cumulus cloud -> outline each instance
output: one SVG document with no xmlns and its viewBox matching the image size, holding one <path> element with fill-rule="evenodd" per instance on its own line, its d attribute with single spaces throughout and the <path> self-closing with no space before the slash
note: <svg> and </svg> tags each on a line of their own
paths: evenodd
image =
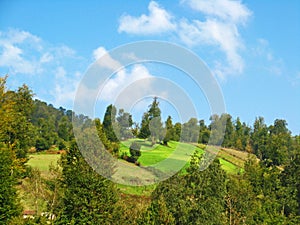
<svg viewBox="0 0 300 225">
<path fill-rule="evenodd" d="M 0 31 L 0 72 L 4 72 L 9 74 L 9 80 L 18 86 L 25 81 L 28 84 L 33 87 L 37 98 L 43 99 L 57 106 L 71 107 L 75 91 L 78 84 L 79 76 L 80 73 L 78 72 L 80 65 L 79 60 L 80 60 L 75 51 L 69 47 L 64 45 L 57 45 L 52 43 L 48 43 L 37 36 L 26 31 L 15 29 L 10 29 L 5 31 Z"/>
<path fill-rule="evenodd" d="M 123 31 L 132 34 L 156 34 L 166 30 L 171 31 L 173 35 L 175 34 L 181 42 L 190 47 L 205 46 L 213 46 L 225 55 L 225 60 L 217 60 L 215 64 L 215 74 L 221 77 L 224 77 L 229 74 L 239 74 L 243 72 L 244 68 L 244 62 L 240 52 L 244 47 L 243 41 L 239 31 L 239 26 L 245 26 L 252 13 L 241 1 L 225 0 L 181 0 L 182 4 L 189 6 L 194 11 L 199 12 L 199 17 L 191 20 L 186 18 L 172 18 L 169 12 L 161 8 L 156 2 L 152 1 L 149 5 L 149 16 L 143 15 L 139 17 L 133 17 L 129 15 L 121 17 L 120 21 L 119 32 Z"/>
<path fill-rule="evenodd" d="M 201 13 L 205 16 L 205 20 L 196 20 L 191 21 L 184 20 L 180 22 L 179 36 L 183 42 L 190 46 L 201 45 L 203 44 L 217 47 L 225 54 L 227 62 L 226 66 L 220 62 L 216 63 L 214 71 L 219 77 L 223 78 L 228 74 L 239 74 L 243 72 L 244 66 L 244 62 L 240 54 L 240 51 L 244 46 L 242 39 L 239 32 L 239 27 L 240 25 L 244 26 L 251 15 L 251 11 L 239 1 L 225 0 L 213 0 L 209 1 L 201 0 L 184 0 L 183 3 L 189 5 L 192 9 Z"/>
<path fill-rule="evenodd" d="M 60 66 L 56 68 L 55 73 L 55 82 L 54 87 L 50 92 L 53 97 L 54 97 L 53 104 L 58 107 L 61 106 L 70 105 L 70 103 L 73 103 L 75 96 L 76 91 L 80 80 L 82 76 L 80 72 L 76 71 L 73 75 L 74 76 L 68 76 L 68 73 L 64 67 Z"/>
<path fill-rule="evenodd" d="M 68 47 L 63 45 L 57 46 L 50 46 L 46 43 L 40 38 L 26 31 L 14 29 L 9 30 L 0 32 L 0 67 L 6 68 L 9 74 L 36 75 L 43 73 L 47 70 L 46 65 L 50 63 L 57 64 L 64 58 L 68 57 L 72 57 L 75 55 L 75 51 Z"/>
<path fill-rule="evenodd" d="M 0 32 L 0 67 L 5 67 L 9 68 L 9 72 L 14 74 L 18 73 L 33 74 L 38 68 L 38 64 L 37 60 L 30 60 L 26 58 L 26 53 L 22 46 L 25 43 L 36 52 L 40 49 L 40 39 L 33 35 L 28 32 L 15 30 L 10 30 L 7 32 Z"/>
<path fill-rule="evenodd" d="M 245 24 L 246 21 L 247 23 L 248 18 L 251 14 L 251 11 L 244 5 L 239 1 L 227 0 L 208 0 L 210 1 L 204 0 L 184 0 L 181 2 L 188 4 L 191 8 L 204 14 L 211 17 L 211 16 L 216 17 L 224 21 L 228 21 L 237 24 Z"/>
<path fill-rule="evenodd" d="M 141 16 L 137 17 L 132 16 L 128 15 L 123 15 L 120 19 L 120 24 L 118 30 L 120 32 L 125 32 L 130 34 L 143 35 L 149 35 L 158 34 L 175 30 L 176 26 L 172 21 L 172 17 L 171 14 L 161 7 L 157 2 L 151 1 L 148 7 L 149 15 L 142 14 Z"/>
<path fill-rule="evenodd" d="M 111 101 L 115 99 L 122 91 L 125 88 L 136 81 L 145 79 L 144 80 L 143 84 L 138 86 L 134 86 L 135 90 L 134 92 L 148 91 L 149 88 L 151 88 L 151 83 L 148 82 L 147 78 L 149 78 L 153 77 L 150 73 L 148 69 L 144 66 L 140 64 L 136 64 L 130 69 L 126 69 L 128 70 L 123 69 L 116 73 L 115 77 L 112 78 L 107 81 L 104 85 L 100 95 L 101 99 L 107 101 Z M 130 96 L 127 97 L 130 98 Z"/>
<path fill-rule="evenodd" d="M 101 46 L 99 47 L 93 51 L 93 56 L 94 60 L 96 60 L 98 65 L 105 68 L 113 70 L 113 71 L 118 69 L 122 66 L 117 60 L 113 59 L 104 47 Z M 101 60 L 98 59 L 102 58 L 101 59 Z"/>
</svg>

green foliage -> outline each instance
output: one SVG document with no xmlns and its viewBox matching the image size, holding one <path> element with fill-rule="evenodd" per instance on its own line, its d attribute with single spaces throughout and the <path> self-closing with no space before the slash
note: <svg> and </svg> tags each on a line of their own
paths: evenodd
<svg viewBox="0 0 300 225">
<path fill-rule="evenodd" d="M 112 142 L 119 142 L 119 141 L 116 135 L 114 127 L 115 127 L 116 121 L 116 107 L 112 105 L 109 105 L 106 109 L 106 110 L 103 121 L 103 129 L 105 133 L 107 138 Z"/>
<path fill-rule="evenodd" d="M 144 113 L 142 120 L 141 125 L 140 131 L 138 135 L 139 138 L 144 139 L 148 138 L 151 134 L 149 127 L 149 117 L 148 113 Z"/>
<path fill-rule="evenodd" d="M 115 119 L 117 120 L 117 124 L 119 132 L 118 136 L 120 140 L 125 140 L 131 138 L 133 138 L 132 130 L 131 129 L 133 125 L 132 115 L 124 111 L 124 109 L 120 109 L 118 113 L 118 117 Z"/>
<path fill-rule="evenodd" d="M 174 129 L 172 121 L 172 117 L 170 116 L 169 115 L 165 123 L 165 125 L 166 133 L 163 139 L 164 146 L 165 145 L 167 146 L 169 141 L 172 140 L 174 140 Z"/>
<path fill-rule="evenodd" d="M 17 179 L 14 175 L 14 165 L 13 165 L 15 157 L 14 152 L 10 149 L 6 147 L 0 142 L 0 162 L 1 160 L 0 167 L 0 220 L 0 224 L 8 224 L 10 220 L 14 218 L 19 216 L 21 212 L 21 208 L 17 197 L 17 193 L 15 187 Z"/>
<path fill-rule="evenodd" d="M 209 140 L 210 134 L 210 132 L 208 128 L 205 124 L 204 120 L 200 120 L 199 123 L 199 129 L 200 127 L 199 134 L 198 143 L 207 144 Z"/>
<path fill-rule="evenodd" d="M 253 189 L 249 181 L 245 179 L 240 175 L 232 175 L 231 177 L 230 175 L 226 185 L 227 187 L 227 193 L 225 198 L 226 200 L 226 212 L 227 220 L 229 224 L 255 224 L 253 220 L 256 210 L 257 204 L 256 197 L 253 191 Z"/>
<path fill-rule="evenodd" d="M 191 118 L 188 122 L 183 124 L 182 129 L 182 133 L 181 137 L 183 141 L 187 142 L 191 142 L 198 143 L 199 133 L 200 127 L 199 129 L 198 120 L 195 118 Z"/>
<path fill-rule="evenodd" d="M 96 173 L 86 162 L 79 151 L 78 147 L 74 142 L 70 149 L 62 159 L 62 164 L 63 170 L 62 174 L 64 193 L 62 200 L 61 210 L 56 221 L 56 224 L 113 224 L 113 218 L 114 206 L 117 200 L 117 197 L 114 185 L 110 181 Z"/>
<path fill-rule="evenodd" d="M 16 153 L 17 158 L 26 158 L 26 154 L 30 146 L 32 146 L 34 134 L 32 125 L 30 122 L 30 116 L 32 109 L 32 92 L 25 84 L 16 91 L 6 90 L 6 85 L 5 87 L 7 77 L 3 78 L 0 78 L 0 118 L 0 141 L 12 147 L 12 148 Z"/>
<path fill-rule="evenodd" d="M 169 224 L 221 224 L 224 219 L 223 215 L 224 211 L 225 179 L 225 172 L 221 170 L 220 165 L 217 161 L 212 164 L 204 171 L 199 171 L 199 154 L 195 154 L 191 162 L 191 164 L 186 175 L 176 175 L 169 179 L 159 184 L 152 196 L 152 202 L 145 216 L 145 220 L 150 220 L 152 224 L 161 224 L 162 220 L 168 221 Z M 148 218 L 149 215 L 153 217 Z M 162 215 L 159 214 L 160 211 Z"/>
<path fill-rule="evenodd" d="M 154 145 L 157 141 L 158 140 L 162 140 L 163 138 L 162 136 L 163 128 L 161 120 L 161 111 L 159 107 L 159 103 L 156 96 L 155 98 L 154 96 L 153 102 L 149 105 L 149 109 L 148 110 L 143 116 L 141 124 L 141 128 L 138 136 L 139 138 L 143 138 L 145 139 L 149 137 L 151 138 L 152 145 Z"/>
<path fill-rule="evenodd" d="M 300 151 L 294 155 L 288 164 L 285 168 L 280 177 L 281 180 L 284 187 L 284 196 L 285 204 L 284 211 L 285 215 L 289 216 L 292 215 L 296 215 L 300 218 L 300 179 L 299 181 L 300 173 Z M 299 149 L 297 150 L 300 150 L 300 146 L 299 144 Z"/>
<path fill-rule="evenodd" d="M 140 152 L 141 146 L 138 142 L 133 142 L 130 146 L 130 150 L 131 160 L 132 158 L 133 162 L 137 162 L 138 159 L 141 155 L 141 150 Z"/>
<path fill-rule="evenodd" d="M 36 99 L 33 106 L 33 112 L 31 116 L 31 121 L 34 126 L 36 131 L 36 135 L 35 146 L 38 151 L 46 150 L 50 149 L 52 145 L 57 145 L 60 149 L 64 149 L 68 146 L 68 142 L 73 139 L 72 118 L 73 113 L 69 110 L 65 110 L 65 109 L 61 107 L 58 109 L 54 108 L 51 104 L 47 105 L 46 103 Z"/>
</svg>

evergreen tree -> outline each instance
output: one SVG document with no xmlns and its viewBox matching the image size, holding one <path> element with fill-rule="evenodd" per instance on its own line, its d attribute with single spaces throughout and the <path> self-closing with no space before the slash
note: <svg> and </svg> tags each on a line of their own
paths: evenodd
<svg viewBox="0 0 300 225">
<path fill-rule="evenodd" d="M 207 144 L 209 140 L 210 134 L 210 132 L 208 128 L 205 124 L 205 121 L 204 120 L 200 120 L 199 123 L 200 130 L 199 132 L 199 136 L 198 143 Z"/>
<path fill-rule="evenodd" d="M 163 140 L 164 145 L 168 145 L 168 143 L 170 140 L 174 140 L 174 129 L 172 121 L 172 117 L 170 116 L 168 116 L 167 121 L 166 119 L 165 126 L 166 132 L 164 137 Z"/>
<path fill-rule="evenodd" d="M 103 121 L 103 129 L 108 139 L 112 142 L 119 142 L 118 138 L 117 137 L 114 129 L 116 124 L 116 107 L 112 105 L 109 105 L 106 109 L 106 110 Z"/>
<path fill-rule="evenodd" d="M 300 145 L 298 151 L 298 153 L 295 154 L 285 168 L 280 178 L 284 187 L 284 197 L 285 203 L 284 212 L 286 216 L 297 216 L 300 220 L 300 179 L 299 181 L 300 173 Z"/>
<path fill-rule="evenodd" d="M 180 141 L 181 137 L 181 132 L 182 128 L 181 130 L 182 126 L 181 123 L 177 122 L 174 126 L 174 135 L 173 140 L 176 141 Z"/>
<path fill-rule="evenodd" d="M 151 135 L 151 140 L 153 146 L 159 138 L 160 140 L 160 138 L 162 131 L 161 112 L 159 105 L 158 98 L 156 97 L 154 97 L 153 101 L 149 107 L 148 113 L 149 117 L 149 128 Z"/>
<path fill-rule="evenodd" d="M 33 143 L 34 132 L 32 124 L 30 122 L 30 116 L 32 109 L 32 92 L 25 84 L 16 91 L 6 90 L 6 81 L 7 77 L 3 77 L 5 78 L 0 78 L 0 95 L 1 99 L 0 104 L 0 128 L 1 126 L 0 135 L 0 142 L 3 142 L 8 145 L 11 146 L 16 153 L 17 158 L 26 158 L 26 154 L 29 148 Z"/>
<path fill-rule="evenodd" d="M 227 147 L 231 147 L 233 146 L 234 134 L 234 129 L 232 121 L 232 117 L 228 114 L 223 114 L 222 117 L 224 117 L 226 121 L 226 125 L 224 139 L 222 145 L 222 146 Z"/>
<path fill-rule="evenodd" d="M 198 143 L 199 133 L 200 128 L 199 130 L 198 120 L 195 118 L 191 118 L 188 122 L 184 123 L 182 129 L 182 140 L 187 142 L 191 142 Z"/>
<path fill-rule="evenodd" d="M 131 129 L 133 125 L 132 115 L 130 115 L 130 113 L 125 112 L 124 109 L 120 109 L 118 113 L 118 117 L 116 119 L 118 123 L 119 131 L 119 137 L 121 140 L 125 140 L 129 138 L 132 138 L 133 136 Z"/>
<path fill-rule="evenodd" d="M 151 133 L 150 134 L 149 123 L 149 117 L 148 113 L 144 113 L 141 124 L 141 127 L 139 132 L 138 137 L 142 139 L 145 139 L 149 137 Z"/>
<path fill-rule="evenodd" d="M 114 217 L 113 219 L 114 206 L 117 200 L 117 197 L 114 185 L 108 180 L 97 173 L 90 167 L 82 156 L 75 142 L 74 141 L 70 149 L 64 157 L 62 157 L 62 167 L 63 169 L 62 174 L 64 189 L 64 195 L 62 199 L 62 210 L 58 216 L 55 224 L 113 224 Z"/>
<path fill-rule="evenodd" d="M 225 218 L 223 217 L 224 211 L 225 181 L 226 177 L 225 172 L 221 169 L 218 161 L 216 161 L 203 171 L 199 171 L 199 158 L 198 154 L 195 154 L 191 161 L 191 165 L 186 175 L 176 175 L 161 183 L 158 186 L 152 195 L 152 201 L 147 214 L 153 216 L 150 224 L 161 224 L 162 222 L 167 220 L 170 224 L 222 224 Z"/>
<path fill-rule="evenodd" d="M 258 117 L 260 118 L 256 118 L 255 123 L 254 121 L 253 131 L 251 134 L 251 144 L 255 155 L 261 160 L 265 158 L 263 154 L 266 152 L 266 146 L 268 138 L 268 130 L 263 117 Z"/>
<path fill-rule="evenodd" d="M 15 170 L 14 165 L 15 155 L 13 151 L 5 146 L 4 144 L 0 143 L 0 162 L 1 160 L 0 167 L 0 224 L 9 224 L 9 222 L 12 218 L 20 216 L 21 212 L 21 208 L 17 196 L 17 192 L 15 187 L 17 179 L 14 174 Z"/>
</svg>

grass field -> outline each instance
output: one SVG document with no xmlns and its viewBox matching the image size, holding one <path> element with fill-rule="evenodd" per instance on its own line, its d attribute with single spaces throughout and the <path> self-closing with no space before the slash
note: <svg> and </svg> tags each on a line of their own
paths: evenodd
<svg viewBox="0 0 300 225">
<path fill-rule="evenodd" d="M 144 186 L 141 184 L 152 184 L 157 179 L 157 175 L 155 171 L 159 171 L 166 173 L 173 173 L 181 170 L 183 174 L 189 165 L 189 162 L 193 153 L 198 150 L 201 155 L 204 151 L 200 148 L 204 145 L 196 145 L 185 143 L 181 143 L 170 141 L 167 146 L 157 144 L 152 147 L 150 142 L 138 139 L 124 141 L 120 145 L 120 155 L 125 154 L 130 155 L 129 150 L 129 146 L 134 141 L 141 143 L 141 150 L 142 154 L 138 161 L 141 163 L 141 168 L 133 164 L 120 159 L 118 160 L 116 172 L 113 176 L 113 179 L 119 183 L 129 183 L 142 186 L 131 186 L 118 184 L 120 191 L 126 194 L 149 196 L 154 189 L 156 185 Z M 218 156 L 222 168 L 229 174 L 236 174 L 243 171 L 244 163 L 248 157 L 247 153 L 238 151 L 231 149 L 225 149 L 219 149 Z M 51 164 L 55 165 L 60 157 L 58 154 L 45 154 L 42 153 L 38 154 L 30 154 L 28 164 L 34 168 L 38 168 L 42 174 L 47 176 L 48 171 Z"/>
<path fill-rule="evenodd" d="M 30 154 L 29 157 L 29 161 L 26 163 L 33 168 L 36 168 L 40 170 L 43 175 L 47 174 L 49 170 L 49 166 L 52 164 L 53 165 L 57 165 L 57 161 L 59 160 L 61 155 L 59 154 L 46 154 L 40 153 L 42 154 L 35 153 L 37 154 Z"/>
</svg>

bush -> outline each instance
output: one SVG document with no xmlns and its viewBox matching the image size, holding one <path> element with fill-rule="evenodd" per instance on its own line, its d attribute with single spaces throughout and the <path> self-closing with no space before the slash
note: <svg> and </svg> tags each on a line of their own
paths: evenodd
<svg viewBox="0 0 300 225">
<path fill-rule="evenodd" d="M 130 150 L 131 160 L 134 162 L 136 162 L 141 155 L 141 150 L 140 152 L 141 146 L 138 142 L 133 142 L 130 146 Z"/>
</svg>

